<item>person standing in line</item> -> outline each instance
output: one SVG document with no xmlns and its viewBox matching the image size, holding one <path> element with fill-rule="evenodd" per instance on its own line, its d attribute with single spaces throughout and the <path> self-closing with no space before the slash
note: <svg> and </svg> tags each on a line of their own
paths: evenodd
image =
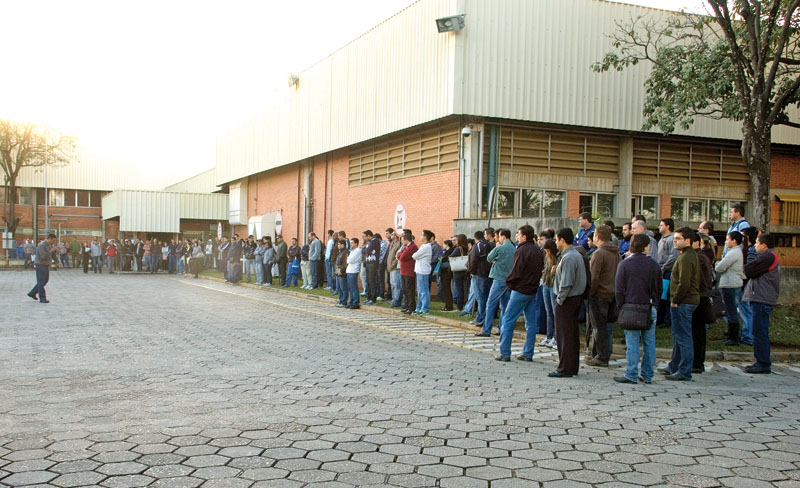
<svg viewBox="0 0 800 488">
<path fill-rule="evenodd" d="M 37 247 L 34 253 L 34 266 L 36 273 L 36 278 L 37 282 L 27 295 L 34 300 L 38 299 L 40 303 L 49 303 L 49 300 L 47 299 L 45 287 L 49 280 L 50 266 L 53 261 L 52 250 L 55 246 L 56 238 L 55 234 L 50 233 Z"/>
<path fill-rule="evenodd" d="M 254 263 L 256 279 L 256 285 L 263 285 L 265 282 L 265 274 L 264 257 L 266 246 L 266 239 L 262 237 L 258 242 L 257 240 L 257 246 L 254 252 Z"/>
<path fill-rule="evenodd" d="M 311 268 L 311 264 L 309 259 L 310 249 L 310 245 L 307 243 L 301 247 L 300 256 L 300 265 L 302 277 L 303 286 L 300 288 L 310 290 L 312 282 Z"/>
<path fill-rule="evenodd" d="M 488 296 L 484 321 L 481 325 L 482 329 L 474 335 L 479 336 L 490 337 L 495 314 L 499 307 L 500 313 L 500 319 L 497 327 L 502 331 L 503 316 L 508 306 L 511 291 L 506 284 L 506 280 L 515 263 L 515 257 L 518 250 L 511 241 L 510 229 L 499 229 L 496 233 L 497 243 L 488 254 L 487 260 L 491 265 L 489 276 L 492 281 Z"/>
<path fill-rule="evenodd" d="M 587 337 L 590 332 L 593 339 L 593 356 L 585 359 L 585 364 L 598 367 L 607 367 L 612 352 L 609 346 L 611 331 L 609 330 L 612 323 L 610 319 L 614 305 L 616 271 L 620 261 L 619 248 L 611 242 L 611 229 L 604 224 L 596 228 L 593 239 L 597 249 L 592 255 L 590 262 L 591 281 L 588 302 Z"/>
<path fill-rule="evenodd" d="M 80 244 L 76 236 L 70 243 L 69 247 L 72 260 L 72 267 L 76 268 L 80 266 L 81 262 Z"/>
<path fill-rule="evenodd" d="M 428 230 L 423 230 L 421 240 L 422 244 L 417 251 L 411 255 L 415 262 L 414 267 L 414 271 L 416 275 L 417 301 L 416 313 L 419 315 L 427 315 L 430 310 L 430 289 L 429 280 L 431 272 L 431 254 L 432 250 L 430 242 L 433 238 L 432 232 Z"/>
<path fill-rule="evenodd" d="M 297 286 L 297 279 L 300 269 L 300 257 L 301 249 L 296 238 L 291 238 L 290 244 L 287 248 L 287 260 L 289 264 L 289 268 L 287 272 L 287 279 L 283 286 L 288 287 L 293 286 Z M 297 260 L 296 266 L 298 272 L 294 274 L 293 280 L 291 274 L 292 268 L 292 264 Z"/>
<path fill-rule="evenodd" d="M 338 240 L 336 246 L 339 250 L 336 254 L 335 273 L 336 288 L 338 295 L 338 300 L 337 307 L 347 307 L 348 303 L 347 303 L 349 296 L 347 280 L 347 262 L 348 254 L 346 243 L 344 240 Z"/>
<path fill-rule="evenodd" d="M 364 244 L 362 259 L 364 263 L 366 276 L 365 288 L 367 292 L 365 305 L 375 305 L 378 291 L 378 272 L 380 253 L 380 243 L 371 230 L 365 230 L 362 234 L 362 240 Z"/>
<path fill-rule="evenodd" d="M 622 226 L 622 240 L 619 241 L 619 253 L 622 257 L 627 253 L 630 247 L 632 234 L 630 222 L 625 222 Z"/>
<path fill-rule="evenodd" d="M 502 281 L 502 287 L 509 290 L 509 298 L 504 310 L 501 314 L 499 354 L 495 359 L 504 362 L 510 361 L 511 348 L 514 326 L 520 315 L 525 316 L 526 338 L 522 353 L 517 356 L 518 361 L 532 361 L 534 350 L 533 346 L 538 328 L 536 321 L 536 311 L 537 291 L 540 284 L 544 262 L 542 253 L 537 244 L 535 232 L 531 225 L 522 225 L 516 234 L 518 245 L 515 249 L 510 240 L 510 230 L 500 229 L 500 244 L 490 252 L 490 257 L 499 257 L 491 254 L 499 249 L 500 259 L 505 259 L 505 254 L 512 250 L 510 270 L 501 278 L 495 278 L 495 283 Z M 491 327 L 490 311 L 487 310 L 486 319 Z"/>
<path fill-rule="evenodd" d="M 244 259 L 244 264 L 243 281 L 246 276 L 246 282 L 250 284 L 252 278 L 256 276 L 254 262 L 255 264 L 255 250 L 257 246 L 254 240 L 254 235 L 249 235 L 246 242 L 242 245 L 242 251 Z"/>
<path fill-rule="evenodd" d="M 386 268 L 389 274 L 389 278 L 391 295 L 391 302 L 390 304 L 392 308 L 397 308 L 401 306 L 402 296 L 402 279 L 400 275 L 399 263 L 397 259 L 397 253 L 402 245 L 401 240 L 395 233 L 393 228 L 386 228 L 386 238 L 389 243 L 387 251 L 386 262 Z"/>
<path fill-rule="evenodd" d="M 544 264 L 541 281 L 540 290 L 542 288 L 543 302 L 546 318 L 546 336 L 538 345 L 553 349 L 557 347 L 557 343 L 555 337 L 555 322 L 554 311 L 556 304 L 556 298 L 553 287 L 556 268 L 558 249 L 554 240 L 546 236 L 542 246 L 544 253 Z"/>
<path fill-rule="evenodd" d="M 346 272 L 347 276 L 347 288 L 350 299 L 346 306 L 349 309 L 356 309 L 360 308 L 360 300 L 358 280 L 362 259 L 362 249 L 359 245 L 359 238 L 350 238 L 351 250 L 346 260 L 347 264 Z"/>
<path fill-rule="evenodd" d="M 406 307 L 403 311 L 404 314 L 409 315 L 417 309 L 416 300 L 416 285 L 415 262 L 412 256 L 419 250 L 414 241 L 414 235 L 404 232 L 402 237 L 403 241 L 403 247 L 397 252 L 397 259 L 400 264 L 403 292 L 405 296 Z"/>
<path fill-rule="evenodd" d="M 465 269 L 460 271 L 453 271 L 453 292 L 456 308 L 460 315 L 465 315 L 464 307 L 467 299 L 465 288 L 466 288 L 467 272 Z M 462 234 L 458 234 L 452 238 L 455 248 L 448 258 L 467 256 L 469 252 L 466 235 Z M 452 264 L 451 269 L 452 272 Z"/>
<path fill-rule="evenodd" d="M 29 264 L 34 264 L 33 262 L 34 256 L 36 252 L 37 247 L 32 239 L 26 239 L 25 243 L 23 246 L 24 257 L 25 259 L 24 266 L 24 270 L 28 268 Z"/>
<path fill-rule="evenodd" d="M 161 266 L 162 250 L 161 245 L 158 240 L 154 238 L 151 243 L 151 249 L 150 247 L 151 257 L 151 274 L 157 274 L 160 266 Z"/>
<path fill-rule="evenodd" d="M 444 306 L 441 310 L 445 312 L 450 312 L 454 311 L 453 305 L 452 282 L 453 274 L 450 267 L 449 258 L 454 251 L 454 245 L 452 240 L 444 240 L 442 249 L 443 253 L 439 266 L 440 268 L 439 276 L 440 276 Z"/>
<path fill-rule="evenodd" d="M 709 243 L 710 236 L 702 231 L 696 232 L 697 238 L 692 244 L 698 257 L 700 276 L 699 287 L 700 303 L 693 313 L 692 320 L 693 364 L 692 374 L 702 374 L 705 370 L 704 365 L 706 354 L 707 332 L 707 317 L 713 314 L 713 307 L 709 297 L 714 289 L 713 266 L 714 256 Z"/>
<path fill-rule="evenodd" d="M 475 319 L 469 322 L 473 325 L 482 325 L 485 318 L 486 303 L 488 298 L 488 286 L 490 266 L 487 259 L 489 251 L 489 246 L 487 241 L 485 240 L 483 231 L 476 231 L 474 235 L 475 239 L 475 243 L 469 253 L 469 258 L 468 271 L 472 277 L 470 287 L 475 296 L 478 311 Z"/>
<path fill-rule="evenodd" d="M 288 247 L 281 234 L 277 234 L 276 237 L 276 245 L 274 246 L 277 264 L 278 264 L 279 276 L 279 284 L 281 285 L 285 284 L 287 278 L 288 258 Z"/>
<path fill-rule="evenodd" d="M 724 345 L 733 346 L 739 345 L 740 323 L 738 309 L 741 301 L 744 273 L 744 258 L 742 248 L 743 235 L 737 231 L 728 234 L 725 241 L 725 246 L 729 250 L 720 261 L 716 263 L 715 270 L 719 279 L 719 287 L 722 293 L 726 309 L 726 314 L 728 328 L 727 337 L 723 342 Z"/>
<path fill-rule="evenodd" d="M 58 245 L 59 256 L 60 262 L 62 267 L 68 269 L 70 268 L 69 257 L 69 252 L 68 247 L 62 239 Z"/>
<path fill-rule="evenodd" d="M 745 211 L 743 206 L 739 205 L 735 205 L 730 210 L 729 216 L 731 223 L 727 232 L 728 234 L 735 231 L 743 233 L 744 229 L 751 227 L 749 223 L 744 217 Z M 723 257 L 727 254 L 728 248 L 726 247 L 723 251 Z M 755 244 L 754 240 L 753 244 Z"/>
<path fill-rule="evenodd" d="M 318 288 L 321 284 L 322 278 L 320 275 L 320 262 L 323 258 L 323 248 L 321 242 L 313 231 L 308 234 L 309 243 L 309 263 L 311 275 L 310 289 Z"/>
<path fill-rule="evenodd" d="M 674 233 L 674 246 L 681 253 L 672 268 L 672 277 L 670 281 L 670 289 L 672 320 L 672 335 L 673 345 L 672 358 L 667 367 L 658 370 L 667 380 L 676 381 L 691 381 L 693 361 L 692 326 L 692 316 L 700 300 L 700 266 L 697 254 L 692 247 L 692 243 L 696 238 L 694 231 L 685 226 Z"/>
<path fill-rule="evenodd" d="M 780 284 L 780 259 L 773 249 L 775 245 L 775 238 L 770 234 L 762 234 L 757 237 L 756 244 L 757 257 L 744 266 L 744 273 L 749 280 L 745 288 L 743 300 L 750 303 L 752 314 L 752 328 L 755 363 L 745 368 L 746 372 L 752 374 L 771 374 L 771 359 L 769 335 L 769 324 L 770 316 L 777 302 Z"/>
<path fill-rule="evenodd" d="M 658 262 L 658 248 L 657 243 L 653 236 L 651 232 L 647 230 L 645 222 L 641 220 L 635 220 L 632 222 L 631 229 L 632 235 L 642 234 L 646 235 L 649 239 L 650 243 L 648 246 L 648 256 L 652 258 L 654 261 Z"/>
<path fill-rule="evenodd" d="M 109 239 L 108 246 L 106 251 L 107 261 L 107 265 L 109 274 L 113 274 L 113 270 L 116 265 L 117 255 L 118 253 L 115 241 Z"/>
<path fill-rule="evenodd" d="M 753 345 L 753 331 L 752 310 L 749 302 L 742 299 L 739 306 L 739 312 L 742 321 L 742 325 L 740 339 L 740 343 L 751 346 Z M 744 261 L 745 266 L 756 259 L 758 254 L 756 248 L 758 232 L 753 226 L 742 229 L 743 239 L 742 250 L 745 257 Z M 745 290 L 749 281 L 745 275 L 744 288 Z"/>
<path fill-rule="evenodd" d="M 102 273 L 102 268 L 100 263 L 102 258 L 102 249 L 99 243 L 96 238 L 94 238 L 91 245 L 91 254 L 92 264 L 93 270 L 95 274 Z"/>
<path fill-rule="evenodd" d="M 334 238 L 334 231 L 330 228 L 327 232 L 327 239 L 324 252 L 324 271 L 327 284 L 324 289 L 329 291 L 334 289 L 333 285 L 332 272 L 335 259 L 331 259 L 331 254 L 336 245 L 336 241 Z"/>
<path fill-rule="evenodd" d="M 655 335 L 656 309 L 662 293 L 662 285 L 661 268 L 652 258 L 648 257 L 648 248 L 650 241 L 644 233 L 631 236 L 630 247 L 631 254 L 618 265 L 615 281 L 615 293 L 617 306 L 621 308 L 626 304 L 649 306 L 649 326 L 643 330 L 625 329 L 626 351 L 627 366 L 624 375 L 614 378 L 615 382 L 635 384 L 640 380 L 648 384 L 652 383 L 656 358 Z M 641 359 L 641 376 L 639 372 L 639 349 L 641 344 L 643 352 Z"/>
<path fill-rule="evenodd" d="M 579 368 L 579 349 L 580 345 L 578 315 L 589 278 L 583 256 L 576 250 L 573 244 L 575 238 L 571 228 L 561 228 L 556 235 L 556 243 L 560 253 L 560 260 L 557 265 L 554 281 L 554 289 L 556 296 L 556 306 L 554 312 L 556 336 L 559 361 L 557 369 L 547 375 L 551 377 L 570 377 L 578 374 Z"/>
<path fill-rule="evenodd" d="M 589 240 L 589 235 L 595 231 L 595 225 L 593 222 L 593 218 L 590 212 L 583 212 L 578 216 L 579 224 L 579 230 L 574 239 L 573 245 L 583 247 L 588 252 L 590 248 Z"/>
<path fill-rule="evenodd" d="M 275 260 L 275 251 L 273 247 L 271 239 L 268 236 L 264 238 L 264 250 L 262 259 L 263 277 L 263 286 L 268 287 L 272 286 L 273 276 L 272 271 Z"/>
</svg>

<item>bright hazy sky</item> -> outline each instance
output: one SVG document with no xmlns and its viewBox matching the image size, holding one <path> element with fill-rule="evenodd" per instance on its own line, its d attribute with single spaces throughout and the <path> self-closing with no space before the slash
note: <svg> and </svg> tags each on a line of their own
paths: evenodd
<svg viewBox="0 0 800 488">
<path fill-rule="evenodd" d="M 117 155 L 165 178 L 166 185 L 215 166 L 215 134 L 265 102 L 274 90 L 285 88 L 288 72 L 299 72 L 413 2 L 415 0 L 244 0 L 208 1 L 140 0 L 134 3 L 109 0 L 14 0 L 2 3 L 4 21 L 0 36 L 4 49 L 2 74 L 0 78 L 0 117 L 43 124 L 76 134 L 83 143 Z M 655 7 L 697 11 L 700 0 L 633 0 L 624 2 Z"/>
</svg>

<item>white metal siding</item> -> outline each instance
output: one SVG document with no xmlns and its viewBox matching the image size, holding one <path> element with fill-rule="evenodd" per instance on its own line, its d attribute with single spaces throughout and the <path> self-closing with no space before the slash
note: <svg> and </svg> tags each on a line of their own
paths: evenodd
<svg viewBox="0 0 800 488">
<path fill-rule="evenodd" d="M 119 192 L 111 192 L 102 197 L 102 215 L 104 219 L 108 219 L 116 217 L 119 217 Z"/>
<path fill-rule="evenodd" d="M 187 193 L 179 193 L 180 211 L 180 219 L 224 220 L 228 220 L 228 195 L 224 194 L 209 194 Z"/>
<path fill-rule="evenodd" d="M 120 203 L 119 207 L 120 213 L 120 231 L 131 232 L 152 232 L 175 233 L 180 232 L 180 212 L 179 193 L 174 193 L 143 191 L 119 191 L 119 197 Z"/>
<path fill-rule="evenodd" d="M 461 101 L 455 102 L 465 114 L 577 126 L 640 131 L 643 119 L 644 83 L 651 68 L 644 62 L 620 72 L 594 73 L 589 67 L 613 48 L 607 36 L 616 29 L 615 21 L 623 22 L 640 15 L 665 15 L 664 11 L 597 0 L 464 0 L 466 4 L 466 28 L 458 35 L 464 35 L 464 50 L 457 53 L 456 64 L 463 64 L 464 82 Z M 741 139 L 740 123 L 699 118 L 689 130 L 676 133 L 710 138 Z M 773 141 L 797 144 L 797 131 L 786 127 L 773 129 Z"/>
<path fill-rule="evenodd" d="M 172 192 L 203 193 L 212 193 L 218 189 L 215 183 L 215 177 L 216 169 L 213 168 L 209 170 L 168 186 L 164 188 L 165 191 Z"/>
<path fill-rule="evenodd" d="M 412 5 L 300 74 L 298 86 L 285 89 L 268 107 L 217 139 L 217 183 L 222 184 L 259 172 L 446 116 L 453 111 L 453 73 L 456 33 L 438 34 L 435 23 L 436 18 L 456 13 L 456 0 L 423 0 Z"/>
</svg>

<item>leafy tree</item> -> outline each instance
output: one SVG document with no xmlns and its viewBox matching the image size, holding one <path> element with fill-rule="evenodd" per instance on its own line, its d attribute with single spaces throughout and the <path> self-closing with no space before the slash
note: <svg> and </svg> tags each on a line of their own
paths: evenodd
<svg viewBox="0 0 800 488">
<path fill-rule="evenodd" d="M 677 126 L 687 130 L 698 116 L 739 121 L 742 129 L 741 153 L 746 168 L 751 176 L 752 221 L 761 228 L 767 228 L 769 221 L 769 203 L 771 144 L 771 131 L 774 125 L 786 125 L 800 129 L 800 121 L 790 119 L 787 108 L 800 105 L 800 0 L 706 0 L 710 15 L 700 16 L 682 12 L 659 18 L 642 16 L 617 25 L 617 31 L 611 35 L 613 50 L 592 66 L 595 71 L 620 70 L 645 61 L 652 65 L 652 71 L 645 85 L 644 131 L 656 127 L 665 135 L 673 132 Z"/>
<path fill-rule="evenodd" d="M 17 187 L 17 178 L 23 168 L 42 168 L 46 166 L 65 165 L 73 160 L 72 154 L 75 148 L 76 141 L 75 137 L 60 134 L 51 129 L 30 124 L 10 121 L 0 119 L 0 166 L 2 167 L 8 202 L 8 209 L 2 217 L 9 232 L 14 233 L 21 219 L 15 215 L 15 207 Z"/>
</svg>

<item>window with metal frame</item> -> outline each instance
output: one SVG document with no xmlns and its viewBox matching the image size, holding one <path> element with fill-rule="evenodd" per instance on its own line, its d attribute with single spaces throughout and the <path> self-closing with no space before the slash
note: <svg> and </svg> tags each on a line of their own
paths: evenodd
<svg viewBox="0 0 800 488">
<path fill-rule="evenodd" d="M 659 197 L 650 195 L 633 195 L 631 202 L 631 211 L 632 215 L 642 215 L 649 221 L 659 218 Z"/>
<path fill-rule="evenodd" d="M 695 181 L 701 183 L 731 184 L 741 186 L 749 184 L 749 175 L 744 165 L 739 148 L 734 146 L 680 141 L 666 141 L 655 139 L 636 138 L 634 142 L 633 155 L 633 177 L 672 181 Z"/>
</svg>

